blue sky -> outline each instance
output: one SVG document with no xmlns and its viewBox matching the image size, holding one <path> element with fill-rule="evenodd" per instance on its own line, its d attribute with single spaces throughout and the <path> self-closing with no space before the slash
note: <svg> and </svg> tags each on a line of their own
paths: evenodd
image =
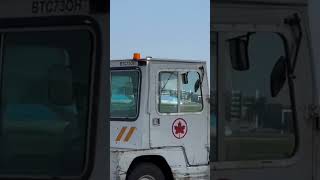
<svg viewBox="0 0 320 180">
<path fill-rule="evenodd" d="M 111 0 L 110 28 L 111 42 L 111 59 L 120 59 L 131 58 L 134 52 L 140 52 L 142 57 L 149 56 L 160 58 L 181 59 L 190 59 L 203 60 L 209 62 L 210 50 L 210 0 Z"/>
</svg>

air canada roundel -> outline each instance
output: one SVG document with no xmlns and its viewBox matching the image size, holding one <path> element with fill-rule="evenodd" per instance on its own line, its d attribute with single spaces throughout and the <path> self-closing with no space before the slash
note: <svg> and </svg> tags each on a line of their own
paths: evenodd
<svg viewBox="0 0 320 180">
<path fill-rule="evenodd" d="M 172 132 L 175 138 L 180 139 L 184 138 L 187 133 L 188 129 L 187 123 L 184 119 L 180 118 L 179 118 L 175 120 L 172 125 Z"/>
</svg>

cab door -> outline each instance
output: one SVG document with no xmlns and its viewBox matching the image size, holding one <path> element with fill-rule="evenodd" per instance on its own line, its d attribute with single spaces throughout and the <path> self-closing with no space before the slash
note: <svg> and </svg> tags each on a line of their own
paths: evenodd
<svg viewBox="0 0 320 180">
<path fill-rule="evenodd" d="M 184 151 L 188 165 L 203 165 L 208 164 L 208 111 L 209 113 L 208 103 L 205 99 L 208 95 L 208 89 L 207 78 L 204 71 L 206 70 L 205 64 L 185 63 L 172 63 L 168 62 L 163 64 L 150 64 L 150 89 L 149 93 L 150 113 L 150 139 L 151 147 L 156 148 L 177 147 Z"/>
<path fill-rule="evenodd" d="M 312 82 L 310 64 L 307 48 L 306 40 L 304 35 L 294 71 L 295 78 L 287 77 L 279 93 L 273 96 L 271 92 L 271 86 L 277 64 L 281 63 L 281 57 L 289 57 L 286 63 L 293 64 L 291 57 L 294 51 L 295 44 L 289 27 L 278 23 L 295 12 L 283 9 L 273 9 L 267 6 L 256 7 L 252 6 L 239 6 L 239 8 L 220 8 L 215 17 L 220 24 L 215 24 L 212 33 L 213 41 L 216 53 L 212 60 L 215 65 L 213 74 L 219 74 L 215 77 L 217 89 L 217 129 L 216 137 L 213 136 L 211 140 L 217 144 L 214 158 L 211 164 L 211 179 L 219 180 L 223 179 L 230 180 L 267 180 L 274 179 L 309 180 L 313 179 L 313 153 L 312 136 L 313 122 L 308 118 L 307 107 L 312 101 Z M 232 42 L 235 38 L 248 42 L 248 64 L 243 64 L 235 59 Z M 231 14 L 241 14 L 241 15 L 225 18 Z"/>
</svg>

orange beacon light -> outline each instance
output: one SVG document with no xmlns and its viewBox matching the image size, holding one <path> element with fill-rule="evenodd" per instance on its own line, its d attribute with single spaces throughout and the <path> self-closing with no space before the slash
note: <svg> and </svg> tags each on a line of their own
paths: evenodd
<svg viewBox="0 0 320 180">
<path fill-rule="evenodd" d="M 141 57 L 140 53 L 134 53 L 133 56 L 134 61 L 135 60 L 139 60 Z"/>
</svg>

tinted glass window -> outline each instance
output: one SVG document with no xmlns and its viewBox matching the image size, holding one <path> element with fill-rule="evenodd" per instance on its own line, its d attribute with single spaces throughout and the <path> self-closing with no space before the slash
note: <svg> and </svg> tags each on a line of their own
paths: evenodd
<svg viewBox="0 0 320 180">
<path fill-rule="evenodd" d="M 200 76 L 198 72 L 192 71 L 187 72 L 160 72 L 159 77 L 160 82 L 159 83 L 159 112 L 164 113 L 192 112 L 198 112 L 202 111 L 203 106 L 202 97 L 202 92 L 200 80 Z"/>
<path fill-rule="evenodd" d="M 178 111 L 178 72 L 160 72 L 159 77 L 159 103 L 159 112 L 164 113 L 177 113 Z"/>
<path fill-rule="evenodd" d="M 138 114 L 138 110 L 139 90 L 139 71 L 115 71 L 111 72 L 111 76 L 112 80 L 111 85 L 111 110 L 110 110 L 112 119 L 113 118 L 124 118 L 126 119 L 131 118 L 136 118 Z"/>
<path fill-rule="evenodd" d="M 270 85 L 271 72 L 276 63 L 281 56 L 286 56 L 285 52 L 284 41 L 278 34 L 272 33 L 257 33 L 250 37 L 248 50 L 250 69 L 243 71 L 238 71 L 233 69 L 229 58 L 227 42 L 224 48 L 225 52 L 223 61 L 225 66 L 224 79 L 224 116 L 223 122 L 225 130 L 223 136 L 223 153 L 222 158 L 225 160 L 244 160 L 277 159 L 286 158 L 292 155 L 295 145 L 295 132 L 293 128 L 293 124 L 289 86 L 286 83 L 278 96 L 274 97 L 271 96 Z M 222 37 L 225 42 L 236 35 L 232 33 L 224 33 Z"/>
<path fill-rule="evenodd" d="M 92 40 L 90 33 L 86 31 L 60 31 L 58 32 L 37 32 L 9 33 L 5 34 L 2 70 L 1 109 L 0 144 L 1 148 L 0 159 L 0 173 L 20 175 L 21 174 L 61 176 L 65 175 L 80 175 L 85 162 L 85 153 L 88 118 L 89 83 L 90 75 Z"/>
<path fill-rule="evenodd" d="M 201 111 L 203 106 L 202 101 L 201 86 L 198 86 L 196 85 L 199 80 L 200 82 L 200 77 L 199 73 L 195 72 L 190 72 L 186 73 L 182 73 L 187 75 L 186 76 L 187 81 L 183 82 L 184 81 L 180 81 L 181 93 L 179 100 L 180 98 L 180 112 L 197 112 Z"/>
</svg>

